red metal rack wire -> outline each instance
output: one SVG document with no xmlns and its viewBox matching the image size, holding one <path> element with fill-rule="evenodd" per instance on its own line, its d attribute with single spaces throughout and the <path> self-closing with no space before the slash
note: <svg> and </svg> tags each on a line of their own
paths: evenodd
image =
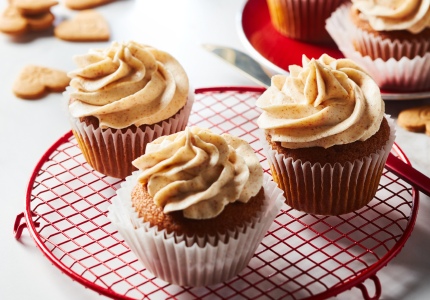
<svg viewBox="0 0 430 300">
<path fill-rule="evenodd" d="M 205 298 L 216 299 L 258 298 L 273 299 L 285 298 L 294 299 L 323 299 L 340 293 L 353 287 L 361 289 L 364 299 L 379 298 L 381 294 L 381 286 L 376 273 L 390 261 L 401 249 L 409 237 L 414 225 L 418 208 L 418 193 L 408 184 L 385 170 L 375 197 L 367 206 L 355 212 L 339 216 L 318 216 L 306 214 L 285 206 L 272 225 L 247 268 L 230 281 L 207 287 L 195 288 L 171 285 L 153 276 L 136 258 L 106 217 L 107 208 L 121 181 L 103 175 L 95 171 L 86 163 L 70 131 L 58 140 L 41 158 L 32 175 L 28 187 L 25 211 L 17 216 L 14 227 L 15 237 L 19 239 L 24 228 L 28 229 L 37 246 L 52 263 L 73 279 L 101 294 L 117 299 Z M 258 127 L 255 122 L 259 114 L 254 102 L 262 92 L 262 88 L 238 87 L 215 87 L 198 90 L 189 124 L 210 128 L 217 132 L 228 132 L 247 140 L 255 150 L 266 172 L 270 173 L 258 136 Z M 374 284 L 374 295 L 370 296 L 363 282 L 369 278 Z M 396 144 L 391 152 L 408 163 L 407 159 Z"/>
</svg>

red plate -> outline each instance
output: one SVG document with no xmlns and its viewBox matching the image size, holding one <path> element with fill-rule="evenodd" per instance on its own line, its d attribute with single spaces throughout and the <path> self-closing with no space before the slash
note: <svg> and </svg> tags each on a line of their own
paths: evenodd
<svg viewBox="0 0 430 300">
<path fill-rule="evenodd" d="M 241 25 L 246 39 L 249 43 L 257 52 L 252 54 L 261 56 L 260 59 L 263 59 L 277 67 L 288 71 L 288 67 L 293 64 L 301 65 L 303 53 L 309 58 L 317 58 L 325 53 L 335 58 L 342 58 L 343 56 L 334 43 L 331 45 L 323 45 L 307 43 L 285 37 L 278 32 L 272 25 L 270 19 L 269 12 L 266 0 L 249 0 L 245 5 L 242 12 L 242 18 Z"/>
<path fill-rule="evenodd" d="M 367 291 L 363 282 L 368 278 L 374 285 L 375 300 L 381 295 L 381 287 L 376 272 L 386 265 L 402 248 L 412 232 L 418 209 L 418 193 L 409 185 L 388 171 L 384 170 L 375 198 L 366 206 L 355 212 L 339 216 L 316 216 L 297 211 L 285 205 L 273 223 L 248 266 L 233 279 L 213 286 L 194 288 L 171 285 L 153 276 L 137 259 L 107 217 L 107 209 L 121 181 L 103 175 L 93 170 L 85 160 L 71 131 L 55 143 L 42 157 L 36 167 L 29 182 L 24 212 L 17 216 L 14 229 L 16 238 L 20 237 L 23 229 L 27 228 L 39 248 L 54 265 L 74 280 L 99 293 L 117 299 L 257 299 L 304 299 L 323 299 L 334 296 L 353 287 L 361 289 L 365 298 Z M 259 131 L 256 120 L 260 113 L 254 103 L 264 90 L 264 88 L 230 87 L 198 89 L 189 124 L 209 128 L 218 133 L 227 132 L 244 139 L 253 147 L 266 173 L 270 171 L 258 137 Z M 406 158 L 396 144 L 391 152 L 407 163 Z"/>
</svg>

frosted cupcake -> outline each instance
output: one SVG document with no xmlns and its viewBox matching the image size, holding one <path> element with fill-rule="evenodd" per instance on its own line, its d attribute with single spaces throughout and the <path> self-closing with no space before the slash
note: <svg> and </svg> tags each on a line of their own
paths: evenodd
<svg viewBox="0 0 430 300">
<path fill-rule="evenodd" d="M 132 173 L 135 169 L 131 163 L 135 159 L 143 154 L 147 143 L 159 137 L 183 130 L 187 124 L 194 97 L 193 91 L 189 86 L 187 74 L 177 60 L 169 54 L 163 51 L 131 41 L 127 43 L 114 42 L 105 49 L 91 49 L 88 54 L 80 55 L 74 58 L 79 69 L 68 73 L 71 78 L 70 86 L 65 94 L 67 98 L 73 132 L 88 163 L 96 170 L 106 175 L 118 178 L 124 178 Z"/>
<path fill-rule="evenodd" d="M 357 28 L 358 34 L 354 40 L 356 49 L 364 56 L 368 55 L 373 59 L 380 58 L 386 61 L 392 58 L 399 60 L 403 57 L 412 59 L 418 56 L 423 56 L 430 51 L 430 0 L 417 1 L 419 0 L 395 1 L 386 2 L 382 1 L 354 0 L 351 9 L 351 20 Z"/>
<path fill-rule="evenodd" d="M 394 123 L 384 113 L 384 104 L 378 86 L 366 72 L 349 59 L 336 60 L 323 54 L 318 60 L 303 58 L 303 66 L 290 66 L 290 75 L 275 75 L 272 79 L 272 84 L 257 100 L 256 105 L 263 110 L 257 122 L 264 132 L 263 142 L 273 177 L 285 194 L 287 204 L 296 209 L 312 214 L 337 215 L 354 211 L 366 205 L 375 195 L 386 160 L 394 141 Z"/>
<path fill-rule="evenodd" d="M 263 170 L 254 151 L 247 142 L 227 134 L 218 135 L 206 129 L 191 127 L 182 132 L 159 138 L 147 146 L 146 154 L 137 159 L 132 163 L 140 169 L 126 179 L 112 201 L 108 216 L 126 242 L 146 268 L 156 276 L 170 283 L 188 286 L 203 286 L 225 281 L 233 277 L 246 267 L 271 224 L 278 213 L 284 200 L 282 193 L 268 175 L 263 175 Z"/>
<path fill-rule="evenodd" d="M 373 76 L 381 88 L 402 91 L 416 91 L 430 89 L 430 0 L 384 1 L 352 0 L 353 4 L 342 6 L 327 20 L 327 29 L 345 56 L 358 62 Z"/>
<path fill-rule="evenodd" d="M 333 42 L 325 28 L 325 21 L 337 7 L 346 2 L 348 0 L 267 0 L 271 21 L 274 27 L 278 32 L 287 37 L 307 42 L 322 43 Z"/>
</svg>

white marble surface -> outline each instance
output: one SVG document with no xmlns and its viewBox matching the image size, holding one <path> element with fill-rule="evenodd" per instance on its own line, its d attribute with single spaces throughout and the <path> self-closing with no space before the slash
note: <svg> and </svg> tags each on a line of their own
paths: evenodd
<svg viewBox="0 0 430 300">
<path fill-rule="evenodd" d="M 12 84 L 22 67 L 28 64 L 39 64 L 69 71 L 75 67 L 71 58 L 75 54 L 82 54 L 92 47 L 103 47 L 109 43 L 72 43 L 58 40 L 49 33 L 44 35 L 30 35 L 25 38 L 16 39 L 0 34 L 0 52 L 1 56 L 0 71 L 0 135 L 1 139 L 0 158 L 1 207 L 0 212 L 0 299 L 101 299 L 105 298 L 73 281 L 54 266 L 41 253 L 26 230 L 19 241 L 15 240 L 12 232 L 16 215 L 24 210 L 26 190 L 30 175 L 41 156 L 53 142 L 70 129 L 65 116 L 61 94 L 51 94 L 41 100 L 29 101 L 16 98 L 11 91 Z M 255 84 L 226 64 L 202 49 L 201 43 L 212 43 L 231 46 L 244 51 L 237 32 L 237 15 L 246 0 L 122 0 L 96 9 L 106 17 L 111 27 L 112 40 L 126 41 L 132 39 L 169 51 L 183 64 L 194 87 L 227 86 L 235 85 L 250 86 Z M 430 295 L 430 228 L 428 224 L 430 217 L 430 199 L 422 193 L 418 217 L 414 231 L 400 254 L 378 273 L 382 286 L 382 299 L 428 299 Z M 413 166 L 430 177 L 430 137 L 423 134 L 412 133 L 399 129 L 396 141 L 409 158 Z M 429 100 L 415 101 L 386 102 L 387 112 L 395 118 L 401 109 L 430 102 Z M 74 14 L 60 3 L 53 10 L 58 20 Z M 355 288 L 338 296 L 339 299 L 361 299 L 361 294 Z M 0 5 L 1 10 L 6 6 L 7 0 L 1 0 Z"/>
</svg>

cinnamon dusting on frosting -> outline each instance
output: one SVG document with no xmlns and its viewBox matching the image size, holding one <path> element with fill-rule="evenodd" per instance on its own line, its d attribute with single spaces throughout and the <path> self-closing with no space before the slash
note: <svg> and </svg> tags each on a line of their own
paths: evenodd
<svg viewBox="0 0 430 300">
<path fill-rule="evenodd" d="M 361 17 L 367 20 L 373 29 L 379 31 L 406 30 L 415 34 L 419 33 L 425 29 L 430 27 L 430 0 L 352 0 L 353 4 L 361 13 Z"/>
<path fill-rule="evenodd" d="M 303 57 L 302 67 L 296 65 L 290 66 L 290 76 L 276 75 L 272 77 L 272 84 L 260 97 L 255 104 L 264 111 L 257 121 L 259 127 L 269 132 L 273 141 L 281 142 L 282 146 L 286 148 L 327 147 L 366 140 L 378 130 L 384 114 L 384 105 L 378 87 L 372 78 L 361 68 L 349 59 L 334 59 L 324 53 L 318 60 Z"/>
<path fill-rule="evenodd" d="M 218 135 L 209 130 L 193 127 L 172 135 L 160 137 L 147 146 L 145 155 L 133 161 L 133 165 L 142 171 L 138 183 L 147 185 L 147 189 L 157 205 L 163 207 L 164 213 L 182 210 L 185 217 L 193 219 L 206 219 L 216 217 L 230 203 L 237 201 L 245 203 L 259 192 L 262 186 L 263 170 L 254 151 L 247 142 L 227 134 Z"/>
<path fill-rule="evenodd" d="M 70 85 L 73 89 L 69 106 L 70 111 L 73 117 L 95 116 L 99 119 L 100 127 L 123 128 L 133 125 L 138 126 L 145 124 L 154 124 L 172 116 L 184 106 L 187 100 L 189 87 L 188 78 L 182 66 L 170 54 L 132 41 L 127 43 L 113 42 L 107 49 L 91 49 L 88 54 L 76 56 L 75 61 L 79 69 L 67 73 L 72 79 Z"/>
</svg>

